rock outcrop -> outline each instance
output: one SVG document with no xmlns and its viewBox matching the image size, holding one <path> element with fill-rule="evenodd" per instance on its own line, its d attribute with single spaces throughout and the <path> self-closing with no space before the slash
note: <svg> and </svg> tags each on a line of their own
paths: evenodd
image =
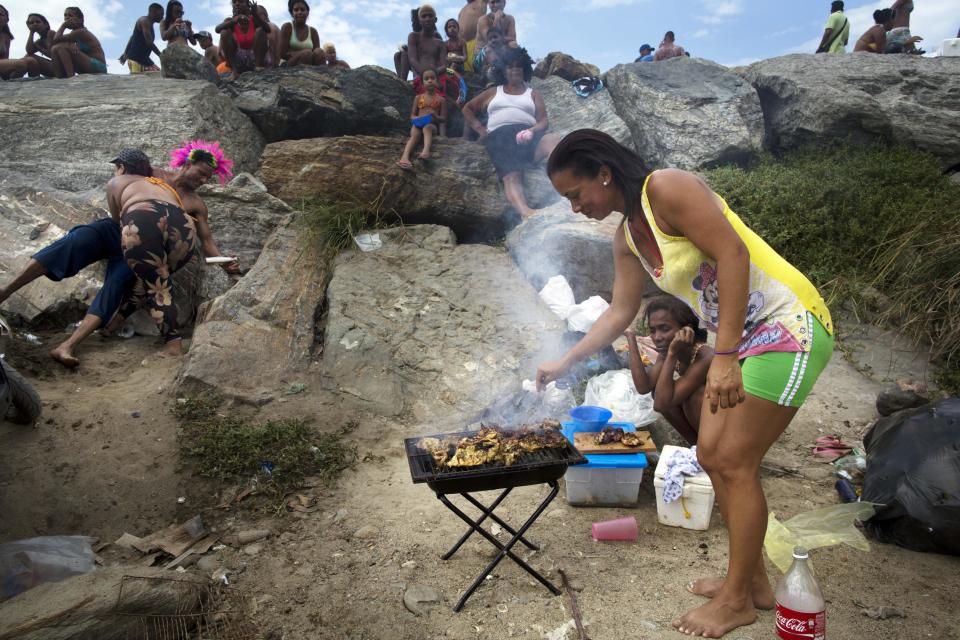
<svg viewBox="0 0 960 640">
<path fill-rule="evenodd" d="M 522 379 L 532 377 L 539 358 L 557 355 L 563 330 L 562 322 L 540 301 L 535 291 L 523 278 L 503 249 L 481 245 L 457 245 L 450 229 L 429 225 L 379 231 L 384 246 L 370 253 L 354 251 L 339 255 L 327 293 L 328 311 L 323 354 L 324 385 L 355 399 L 359 407 L 384 416 L 408 415 L 417 421 L 462 420 L 475 415 L 497 400 L 519 390 Z"/>
<path fill-rule="evenodd" d="M 263 145 L 262 135 L 227 97 L 219 94 L 215 86 L 203 81 L 174 81 L 139 75 L 89 75 L 60 80 L 0 83 L 0 146 L 11 151 L 0 156 L 0 179 L 46 191 L 70 192 L 82 199 L 102 198 L 102 188 L 113 173 L 113 167 L 109 162 L 122 147 L 140 147 L 158 166 L 167 163 L 169 149 L 193 137 L 219 140 L 239 171 L 255 171 Z"/>
<path fill-rule="evenodd" d="M 265 244 L 257 262 L 233 288 L 213 301 L 196 329 L 181 377 L 182 384 L 187 390 L 213 389 L 225 396 L 256 405 L 271 401 L 281 390 L 285 377 L 308 368 L 315 339 L 316 319 L 324 293 L 327 277 L 326 265 L 321 251 L 306 246 L 296 228 L 295 218 L 289 215 L 276 229 Z"/>
<path fill-rule="evenodd" d="M 810 143 L 825 144 L 847 139 L 858 141 L 884 140 L 905 143 L 927 151 L 938 157 L 945 168 L 960 166 L 960 58 L 899 55 L 876 56 L 865 52 L 842 56 L 819 55 L 814 58 L 798 54 L 763 60 L 749 66 L 743 76 L 757 89 L 764 114 L 769 148 L 782 152 Z"/>
<path fill-rule="evenodd" d="M 395 164 L 402 150 L 403 139 L 363 136 L 346 136 L 274 143 L 266 146 L 259 175 L 271 193 L 295 207 L 304 199 L 317 198 L 328 200 L 347 199 L 366 204 L 373 203 L 385 214 L 396 212 L 406 224 L 432 223 L 452 228 L 460 242 L 482 241 L 501 238 L 516 215 L 508 207 L 487 154 L 482 146 L 460 140 L 439 140 L 435 146 L 436 158 L 428 161 L 415 161 L 415 171 L 404 171 Z"/>
<path fill-rule="evenodd" d="M 287 204 L 247 181 L 243 173 L 226 186 L 210 183 L 197 191 L 208 207 L 210 227 L 219 248 L 224 255 L 236 255 L 239 259 L 241 270 L 245 272 L 251 268 L 257 260 L 264 244 L 275 229 L 293 211 Z"/>
<path fill-rule="evenodd" d="M 566 53 L 558 52 L 552 52 L 539 62 L 534 70 L 534 76 L 543 79 L 553 75 L 569 82 L 587 76 L 600 76 L 600 69 L 594 65 L 581 62 Z"/>
<path fill-rule="evenodd" d="M 536 78 L 531 85 L 543 96 L 550 123 L 550 131 L 563 135 L 582 128 L 594 128 L 609 134 L 618 142 L 632 148 L 633 142 L 631 132 L 617 111 L 610 93 L 605 89 L 585 98 L 577 96 L 570 83 L 555 75 L 542 80 Z"/>
<path fill-rule="evenodd" d="M 237 107 L 251 118 L 269 142 L 330 136 L 406 134 L 409 130 L 409 112 L 414 93 L 410 85 L 402 81 L 393 73 L 379 67 L 365 66 L 349 70 L 331 69 L 327 67 L 298 66 L 243 74 L 235 81 L 224 86 L 224 92 L 232 96 Z"/>
<path fill-rule="evenodd" d="M 744 163 L 754 158 L 762 148 L 764 132 L 763 114 L 756 91 L 742 78 L 720 65 L 705 60 L 680 57 L 653 64 L 637 63 L 619 65 L 606 74 L 607 87 L 613 98 L 617 111 L 631 131 L 635 149 L 650 168 L 677 167 L 690 170 L 730 163 Z"/>
<path fill-rule="evenodd" d="M 0 275 L 4 284 L 24 267 L 32 254 L 63 236 L 74 226 L 87 223 L 106 215 L 105 211 L 91 205 L 69 203 L 54 196 L 25 187 L 11 187 L 4 185 L 0 197 Z M 13 295 L 4 303 L 3 312 L 10 319 L 36 326 L 62 328 L 66 324 L 80 317 L 95 296 L 103 281 L 103 265 L 92 265 L 73 278 L 59 282 L 39 278 Z"/>
<path fill-rule="evenodd" d="M 572 212 L 568 204 L 564 201 L 525 221 L 511 231 L 507 238 L 506 246 L 520 270 L 537 290 L 541 289 L 552 276 L 563 275 L 570 284 L 578 302 L 596 294 L 611 301 L 614 271 L 613 258 L 613 237 L 622 215 L 612 214 L 606 220 L 598 222 Z"/>
<path fill-rule="evenodd" d="M 202 80 L 219 85 L 220 80 L 215 67 L 207 61 L 205 57 L 190 47 L 184 44 L 177 43 L 168 46 L 161 54 L 160 61 L 162 73 L 165 78 L 191 80 Z"/>
</svg>

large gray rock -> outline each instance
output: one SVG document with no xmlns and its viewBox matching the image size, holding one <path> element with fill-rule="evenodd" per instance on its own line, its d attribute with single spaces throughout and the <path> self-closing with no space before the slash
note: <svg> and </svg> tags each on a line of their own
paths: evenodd
<svg viewBox="0 0 960 640">
<path fill-rule="evenodd" d="M 282 391 L 284 376 L 308 368 L 315 339 L 317 312 L 323 297 L 327 276 L 326 264 L 321 251 L 306 245 L 298 232 L 294 216 L 288 216 L 275 230 L 264 246 L 258 260 L 246 275 L 230 290 L 212 302 L 195 330 L 181 378 L 182 386 L 187 390 L 213 389 L 225 396 L 258 405 L 269 401 Z"/>
<path fill-rule="evenodd" d="M 160 60 L 163 77 L 167 78 L 189 80 L 201 80 L 217 84 L 221 81 L 215 67 L 203 56 L 187 45 L 178 43 L 169 45 L 161 54 Z"/>
<path fill-rule="evenodd" d="M 758 91 L 764 113 L 769 147 L 779 152 L 810 143 L 826 144 L 850 138 L 855 141 L 890 140 L 915 146 L 939 157 L 945 169 L 960 164 L 960 58 L 856 53 L 843 56 L 797 54 L 764 60 L 749 66 L 743 75 Z"/>
<path fill-rule="evenodd" d="M 571 211 L 568 203 L 562 202 L 526 220 L 511 231 L 507 237 L 506 246 L 520 270 L 538 291 L 552 276 L 563 275 L 570 284 L 578 302 L 594 295 L 599 295 L 608 301 L 612 299 L 614 269 L 613 262 L 613 237 L 622 218 L 621 214 L 613 214 L 603 221 L 594 221 Z"/>
<path fill-rule="evenodd" d="M 293 211 L 286 203 L 270 195 L 253 184 L 245 183 L 250 186 L 236 186 L 244 183 L 241 175 L 228 185 L 208 184 L 197 191 L 208 207 L 210 227 L 218 247 L 223 255 L 236 255 L 239 259 L 241 270 L 245 272 L 251 268 L 257 260 L 264 244 L 277 226 Z"/>
<path fill-rule="evenodd" d="M 243 74 L 234 82 L 225 85 L 223 90 L 234 98 L 235 104 L 255 122 L 269 142 L 328 136 L 406 134 L 409 130 L 409 112 L 413 97 L 411 85 L 400 80 L 394 73 L 375 66 L 366 66 L 349 70 L 331 69 L 327 67 L 298 66 Z"/>
<path fill-rule="evenodd" d="M 543 96 L 550 123 L 550 131 L 563 135 L 582 128 L 597 129 L 609 134 L 618 142 L 633 149 L 633 141 L 631 133 L 625 122 L 618 114 L 610 92 L 604 89 L 585 98 L 578 96 L 569 82 L 555 75 L 542 80 L 534 79 L 531 85 Z"/>
<path fill-rule="evenodd" d="M 0 190 L 0 280 L 5 284 L 24 267 L 32 254 L 63 236 L 74 226 L 87 223 L 106 215 L 105 211 L 91 205 L 69 203 L 54 196 L 25 187 L 13 187 L 3 184 Z M 102 283 L 103 264 L 89 266 L 73 278 L 58 282 L 39 278 L 16 293 L 3 304 L 3 313 L 10 319 L 37 327 L 62 328 L 66 324 L 79 318 L 93 299 Z"/>
<path fill-rule="evenodd" d="M 206 81 L 169 80 L 143 75 L 87 75 L 61 80 L 0 83 L 0 147 L 11 151 L 0 155 L 0 177 L 44 191 L 57 190 L 74 193 L 75 198 L 85 199 L 101 198 L 103 186 L 113 174 L 113 166 L 108 163 L 124 147 L 141 147 L 157 165 L 165 164 L 171 148 L 193 138 L 219 140 L 239 171 L 255 171 L 263 145 L 263 138 L 247 117 Z"/>
<path fill-rule="evenodd" d="M 636 150 L 650 168 L 675 167 L 686 169 L 700 169 L 727 163 L 745 163 L 755 157 L 762 147 L 764 134 L 763 115 L 757 94 L 745 80 L 722 66 L 706 60 L 680 57 L 656 63 L 635 63 L 619 65 L 607 73 L 606 80 L 618 113 L 630 129 Z"/>
<path fill-rule="evenodd" d="M 383 246 L 372 253 L 353 251 L 339 255 L 327 293 L 328 313 L 324 344 L 323 372 L 325 385 L 355 399 L 360 408 L 385 416 L 408 415 L 419 421 L 466 419 L 519 389 L 522 379 L 532 378 L 538 360 L 558 355 L 563 326 L 559 319 L 542 303 L 502 249 L 483 245 L 457 245 L 450 229 L 429 225 L 379 231 Z"/>
<path fill-rule="evenodd" d="M 482 146 L 460 140 L 440 140 L 435 144 L 436 157 L 428 162 L 415 161 L 415 171 L 405 171 L 396 166 L 403 146 L 403 139 L 363 136 L 276 142 L 266 147 L 259 174 L 270 193 L 297 207 L 304 199 L 347 200 L 363 203 L 376 203 L 384 214 L 395 212 L 407 224 L 433 223 L 451 227 L 461 242 L 481 241 L 501 238 L 516 216 L 508 206 L 486 152 Z M 541 191 L 546 198 L 550 190 L 540 181 Z"/>
</svg>

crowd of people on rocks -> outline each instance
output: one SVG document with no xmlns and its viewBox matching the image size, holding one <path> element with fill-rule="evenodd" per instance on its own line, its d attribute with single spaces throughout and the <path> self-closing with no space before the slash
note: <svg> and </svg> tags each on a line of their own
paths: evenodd
<svg viewBox="0 0 960 640">
<path fill-rule="evenodd" d="M 914 0 L 894 0 L 891 7 L 873 11 L 874 24 L 857 41 L 854 46 L 854 52 L 866 52 L 878 54 L 921 54 L 925 52 L 915 46 L 924 38 L 910 34 L 910 16 L 914 9 Z M 844 1 L 836 0 L 831 3 L 829 17 L 816 53 L 845 53 L 850 34 L 850 23 L 844 12 Z"/>
<path fill-rule="evenodd" d="M 165 8 L 157 3 L 150 4 L 145 15 L 138 18 L 119 61 L 127 66 L 131 74 L 161 71 L 151 56 L 162 54 L 157 44 L 157 34 L 166 47 L 174 45 L 195 45 L 201 48 L 205 57 L 225 79 L 235 79 L 240 73 L 279 66 L 315 65 L 349 69 L 349 65 L 337 56 L 336 46 L 331 42 L 321 43 L 317 30 L 307 24 L 310 8 L 307 0 L 288 0 L 290 20 L 279 26 L 271 22 L 266 8 L 250 0 L 232 0 L 232 14 L 214 28 L 214 33 L 193 30 L 192 21 L 185 19 L 184 5 L 179 0 L 169 0 Z M 28 38 L 25 47 L 26 55 L 20 58 L 10 58 L 13 36 L 9 28 L 10 15 L 6 8 L 0 5 L 0 80 L 30 77 L 66 78 L 79 74 L 107 74 L 106 56 L 100 41 L 85 25 L 83 12 L 77 7 L 66 7 L 62 25 L 55 31 L 44 16 L 33 12 L 27 16 Z"/>
</svg>

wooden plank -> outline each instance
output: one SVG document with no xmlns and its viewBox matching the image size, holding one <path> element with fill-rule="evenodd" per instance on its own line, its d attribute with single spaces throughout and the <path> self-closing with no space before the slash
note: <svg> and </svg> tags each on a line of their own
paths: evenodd
<svg viewBox="0 0 960 640">
<path fill-rule="evenodd" d="M 656 446 L 652 439 L 650 432 L 646 431 L 637 431 L 636 433 L 641 439 L 640 445 L 633 447 L 628 447 L 618 442 L 601 445 L 597 445 L 595 442 L 597 432 L 578 432 L 574 433 L 574 445 L 577 450 L 584 454 L 621 454 L 647 452 L 657 452 Z"/>
</svg>

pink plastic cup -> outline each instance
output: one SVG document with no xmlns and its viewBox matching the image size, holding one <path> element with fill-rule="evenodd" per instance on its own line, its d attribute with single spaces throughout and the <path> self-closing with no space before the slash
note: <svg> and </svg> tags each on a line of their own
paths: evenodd
<svg viewBox="0 0 960 640">
<path fill-rule="evenodd" d="M 528 129 L 519 131 L 516 135 L 516 141 L 518 145 L 525 145 L 530 143 L 533 139 L 534 135 L 532 131 Z"/>
<path fill-rule="evenodd" d="M 592 524 L 592 536 L 595 541 L 636 541 L 638 536 L 638 525 L 635 517 L 630 516 L 612 520 L 596 522 Z"/>
</svg>

